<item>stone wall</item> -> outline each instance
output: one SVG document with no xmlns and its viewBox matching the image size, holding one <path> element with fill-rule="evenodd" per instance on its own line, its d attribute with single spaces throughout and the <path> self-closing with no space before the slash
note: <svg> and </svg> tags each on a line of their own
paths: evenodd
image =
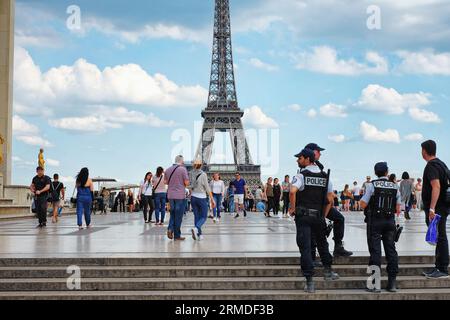
<svg viewBox="0 0 450 320">
<path fill-rule="evenodd" d="M 32 200 L 32 195 L 30 191 L 28 186 L 5 186 L 4 189 L 4 197 L 2 198 L 9 199 L 13 199 L 13 204 L 16 205 L 27 206 L 31 206 Z"/>
</svg>

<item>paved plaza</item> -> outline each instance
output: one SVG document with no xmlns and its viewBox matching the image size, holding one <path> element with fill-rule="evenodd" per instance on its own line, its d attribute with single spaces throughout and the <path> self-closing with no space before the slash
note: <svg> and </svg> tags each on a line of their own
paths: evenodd
<svg viewBox="0 0 450 320">
<path fill-rule="evenodd" d="M 224 214 L 221 222 L 216 224 L 209 218 L 204 228 L 204 241 L 193 241 L 190 230 L 193 226 L 193 214 L 188 212 L 184 219 L 182 231 L 187 240 L 183 242 L 172 242 L 166 236 L 167 226 L 144 225 L 141 213 L 110 213 L 106 216 L 94 215 L 92 228 L 79 231 L 76 225 L 76 216 L 64 216 L 56 226 L 49 221 L 47 229 L 35 229 L 37 223 L 34 219 L 14 220 L 0 222 L 0 258 L 22 258 L 95 257 L 203 257 L 222 256 L 226 257 L 257 256 L 255 257 L 299 256 L 295 238 L 295 225 L 292 218 L 267 218 L 261 213 L 249 213 L 248 217 L 235 219 L 229 214 Z M 406 222 L 401 218 L 400 223 L 405 229 L 397 246 L 400 255 L 434 255 L 434 248 L 425 242 L 426 228 L 422 212 L 413 212 L 411 221 Z M 367 256 L 366 229 L 362 213 L 343 213 L 346 218 L 345 247 L 357 256 Z M 330 252 L 334 244 L 330 235 Z"/>
</svg>

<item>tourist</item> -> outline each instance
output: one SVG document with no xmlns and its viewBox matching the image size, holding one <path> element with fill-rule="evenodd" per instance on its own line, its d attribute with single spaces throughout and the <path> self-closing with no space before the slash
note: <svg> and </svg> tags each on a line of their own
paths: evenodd
<svg viewBox="0 0 450 320">
<path fill-rule="evenodd" d="M 251 190 L 247 190 L 248 207 L 248 210 L 252 212 L 254 211 L 255 205 L 254 196 Z"/>
<path fill-rule="evenodd" d="M 53 177 L 53 181 L 51 184 L 50 194 L 50 198 L 52 203 L 53 212 L 52 223 L 57 223 L 58 221 L 58 214 L 60 207 L 62 207 L 61 203 L 64 199 L 65 195 L 65 190 L 64 185 L 63 183 L 59 181 L 59 175 L 54 173 Z"/>
<path fill-rule="evenodd" d="M 362 193 L 362 195 L 364 195 L 366 191 L 367 186 L 370 184 L 371 184 L 371 178 L 372 177 L 368 176 L 367 175 L 366 180 L 363 184 L 361 189 Z"/>
<path fill-rule="evenodd" d="M 135 207 L 134 199 L 134 195 L 130 188 L 128 191 L 128 207 L 129 213 L 133 213 L 134 211 L 134 205 Z"/>
<path fill-rule="evenodd" d="M 126 194 L 124 188 L 121 188 L 121 190 L 118 195 L 118 196 L 119 212 L 126 212 L 125 209 Z"/>
<path fill-rule="evenodd" d="M 156 176 L 154 176 L 152 180 L 153 190 L 153 197 L 155 206 L 156 226 L 164 226 L 165 217 L 166 197 L 167 197 L 166 186 L 164 182 L 164 170 L 162 167 L 158 167 L 156 172 Z M 150 218 L 151 221 L 151 215 Z"/>
<path fill-rule="evenodd" d="M 208 216 L 208 197 L 209 195 L 210 205 L 213 210 L 216 207 L 210 186 L 208 182 L 207 174 L 201 170 L 203 164 L 201 159 L 196 159 L 193 164 L 193 170 L 189 173 L 189 178 L 191 189 L 191 202 L 192 208 L 194 215 L 194 228 L 191 229 L 193 240 L 203 240 L 202 227 L 207 220 Z"/>
<path fill-rule="evenodd" d="M 395 174 L 390 174 L 388 180 L 393 183 L 397 184 L 397 179 Z"/>
<path fill-rule="evenodd" d="M 244 197 L 247 191 L 247 187 L 246 182 L 245 180 L 241 178 L 241 176 L 239 172 L 238 171 L 235 175 L 235 180 L 232 181 L 232 184 L 235 189 L 234 198 L 234 200 L 236 208 L 236 213 L 235 218 L 238 218 L 241 211 L 243 211 L 244 217 L 246 217 L 247 213 L 244 207 Z"/>
<path fill-rule="evenodd" d="M 213 174 L 213 179 L 210 184 L 210 187 L 212 192 L 212 196 L 216 205 L 213 209 L 214 218 L 213 216 L 213 222 L 219 222 L 221 218 L 221 208 L 222 200 L 225 194 L 225 186 L 224 182 L 220 179 L 220 177 L 218 173 L 214 173 L 216 174 Z"/>
<path fill-rule="evenodd" d="M 350 210 L 350 201 L 353 197 L 352 193 L 349 188 L 349 186 L 350 185 L 346 184 L 343 191 L 344 199 L 344 211 L 349 212 Z"/>
<path fill-rule="evenodd" d="M 80 230 L 84 229 L 83 228 L 83 216 L 84 214 L 85 223 L 87 228 L 91 228 L 91 208 L 93 200 L 93 196 L 94 186 L 92 181 L 89 177 L 89 172 L 88 168 L 82 168 L 77 176 L 76 180 L 77 198 L 76 208 L 77 216 L 77 224 Z"/>
<path fill-rule="evenodd" d="M 36 170 L 37 174 L 32 180 L 30 187 L 30 191 L 34 194 L 34 200 L 35 204 L 36 212 L 39 222 L 38 228 L 46 227 L 47 219 L 47 203 L 48 195 L 51 185 L 51 178 L 45 175 L 43 167 L 38 166 Z"/>
<path fill-rule="evenodd" d="M 291 186 L 290 180 L 290 176 L 288 175 L 286 175 L 284 180 L 282 184 L 283 198 L 283 216 L 284 218 L 288 218 L 289 200 L 289 194 Z"/>
<path fill-rule="evenodd" d="M 231 181 L 227 190 L 228 206 L 228 212 L 232 214 L 233 213 L 235 212 L 235 204 L 234 199 L 235 189 Z"/>
<path fill-rule="evenodd" d="M 354 181 L 353 186 L 354 184 L 352 191 L 354 202 L 353 210 L 355 211 L 359 211 L 361 210 L 360 205 L 361 189 L 358 185 L 357 181 Z"/>
<path fill-rule="evenodd" d="M 185 190 L 189 185 L 189 180 L 188 173 L 184 165 L 184 157 L 180 155 L 175 158 L 175 164 L 166 170 L 164 176 L 165 183 L 168 187 L 167 194 L 170 206 L 170 219 L 167 234 L 168 238 L 177 241 L 183 241 L 186 239 L 181 236 L 181 227 L 186 207 L 186 197 Z"/>
<path fill-rule="evenodd" d="M 274 202 L 274 214 L 278 216 L 278 215 L 280 208 L 281 192 L 282 194 L 281 187 L 279 184 L 279 179 L 275 177 L 273 186 Z"/>
<path fill-rule="evenodd" d="M 152 216 L 154 209 L 153 196 L 153 192 L 152 179 L 153 175 L 151 172 L 147 172 L 145 176 L 143 181 L 141 182 L 138 195 L 138 199 L 143 207 L 143 214 L 145 224 L 150 224 Z"/>
<path fill-rule="evenodd" d="M 266 209 L 265 215 L 266 217 L 270 217 L 270 212 L 272 209 L 275 214 L 274 196 L 273 187 L 272 183 L 273 181 L 272 177 L 269 177 L 265 186 L 264 192 L 265 192 L 267 204 Z"/>
<path fill-rule="evenodd" d="M 409 213 L 411 209 L 411 196 L 413 192 L 413 184 L 411 180 L 408 172 L 404 172 L 402 175 L 402 180 L 400 184 L 400 190 L 402 205 L 404 208 L 405 219 L 410 220 L 411 218 L 409 214 Z"/>
<path fill-rule="evenodd" d="M 102 213 L 106 215 L 107 213 L 108 206 L 109 202 L 110 193 L 104 186 L 101 193 L 102 194 L 100 194 L 103 200 L 103 204 L 101 210 L 102 208 Z"/>
<path fill-rule="evenodd" d="M 414 188 L 415 192 L 416 202 L 416 206 L 417 210 L 421 211 L 423 207 L 422 204 L 422 179 L 418 178 L 417 182 Z"/>
<path fill-rule="evenodd" d="M 448 181 L 450 178 L 450 173 L 446 164 L 436 157 L 437 147 L 435 141 L 429 140 L 422 144 L 422 157 L 427 163 L 424 170 L 423 179 L 422 198 L 426 222 L 428 226 L 438 213 L 441 217 L 438 224 L 438 236 L 436 250 L 436 258 L 435 269 L 430 272 L 423 273 L 428 278 L 448 278 L 449 254 L 449 250 L 446 226 L 447 218 L 450 213 L 447 190 L 449 186 Z"/>
</svg>

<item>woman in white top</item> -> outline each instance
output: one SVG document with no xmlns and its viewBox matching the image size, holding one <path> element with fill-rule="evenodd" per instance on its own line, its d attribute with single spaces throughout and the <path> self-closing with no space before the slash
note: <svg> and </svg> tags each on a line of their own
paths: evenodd
<svg viewBox="0 0 450 320">
<path fill-rule="evenodd" d="M 220 211 L 221 211 L 222 200 L 225 194 L 225 186 L 224 182 L 220 179 L 220 177 L 218 173 L 213 174 L 213 179 L 210 183 L 210 186 L 216 206 L 213 210 L 213 222 L 219 222 L 221 217 Z"/>
<path fill-rule="evenodd" d="M 153 192 L 153 188 L 151 180 L 152 180 L 153 174 L 149 171 L 145 176 L 144 180 L 141 184 L 139 191 L 138 200 L 143 204 L 144 210 L 143 209 L 145 223 L 148 224 L 152 221 L 151 220 L 154 209 L 153 196 L 152 198 Z M 148 211 L 149 205 L 150 207 L 150 211 Z"/>
</svg>

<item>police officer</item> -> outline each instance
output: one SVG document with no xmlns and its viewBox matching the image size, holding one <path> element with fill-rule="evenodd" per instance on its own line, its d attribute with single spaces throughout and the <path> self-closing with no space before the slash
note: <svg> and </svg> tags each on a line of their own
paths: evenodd
<svg viewBox="0 0 450 320">
<path fill-rule="evenodd" d="M 395 236 L 396 232 L 395 215 L 400 213 L 401 196 L 397 184 L 392 182 L 388 181 L 388 166 L 386 162 L 381 162 L 374 165 L 375 173 L 378 178 L 367 185 L 366 192 L 361 201 L 361 206 L 365 211 L 367 227 L 367 234 L 368 246 L 370 254 L 369 266 L 377 266 L 381 269 L 381 242 L 383 242 L 384 250 L 386 254 L 388 279 L 387 291 L 392 292 L 396 292 L 396 278 L 398 271 L 398 255 L 395 246 Z M 381 292 L 380 288 L 368 289 L 373 292 Z"/>
<path fill-rule="evenodd" d="M 333 239 L 335 243 L 333 254 L 336 257 L 345 257 L 352 256 L 353 252 L 346 250 L 343 245 L 344 232 L 345 228 L 345 219 L 343 215 L 333 206 L 332 206 L 328 215 L 326 218 L 333 222 L 333 232 L 334 236 Z M 321 152 L 326 150 L 317 145 L 316 143 L 311 143 L 304 147 L 305 149 L 309 149 L 314 151 L 315 157 L 315 165 L 317 165 L 322 172 L 325 166 L 319 161 L 321 156 Z M 316 248 L 314 244 L 313 245 L 312 252 L 313 260 L 315 259 L 316 253 Z"/>
<path fill-rule="evenodd" d="M 301 268 L 306 280 L 305 292 L 314 293 L 315 291 L 313 280 L 314 268 L 311 252 L 312 233 L 314 233 L 317 246 L 324 268 L 324 278 L 326 281 L 339 279 L 339 275 L 331 270 L 333 259 L 329 251 L 328 244 L 323 226 L 323 222 L 331 207 L 333 194 L 332 187 L 327 174 L 314 165 L 314 152 L 309 149 L 305 149 L 296 155 L 298 164 L 301 169 L 297 175 L 293 178 L 290 193 L 290 202 L 289 215 L 295 216 L 295 220 L 297 232 L 297 244 L 300 250 L 301 256 Z"/>
</svg>

